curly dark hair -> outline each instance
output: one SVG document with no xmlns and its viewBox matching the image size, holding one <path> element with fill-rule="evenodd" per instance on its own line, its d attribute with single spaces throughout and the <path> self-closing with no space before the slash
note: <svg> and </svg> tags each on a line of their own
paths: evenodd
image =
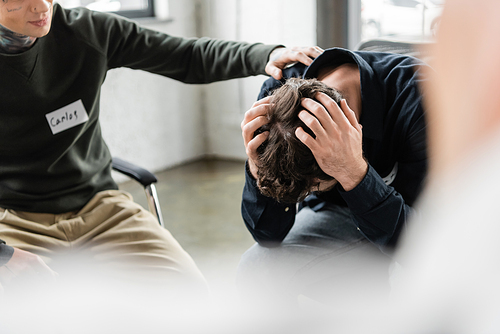
<svg viewBox="0 0 500 334">
<path fill-rule="evenodd" d="M 282 86 L 273 92 L 267 117 L 269 121 L 260 131 L 269 131 L 269 135 L 265 142 L 257 149 L 258 159 L 256 163 L 258 167 L 257 184 L 262 194 L 274 198 L 280 202 L 289 203 L 296 203 L 301 201 L 310 193 L 313 188 L 318 186 L 320 180 L 327 181 L 335 179 L 326 174 L 319 166 L 309 148 L 298 139 L 295 134 L 296 127 L 301 127 L 314 138 L 314 133 L 299 119 L 298 114 L 302 110 L 301 103 L 302 98 L 313 98 L 319 92 L 325 93 L 338 103 L 343 98 L 340 92 L 315 79 L 307 79 L 290 78 Z"/>
</svg>

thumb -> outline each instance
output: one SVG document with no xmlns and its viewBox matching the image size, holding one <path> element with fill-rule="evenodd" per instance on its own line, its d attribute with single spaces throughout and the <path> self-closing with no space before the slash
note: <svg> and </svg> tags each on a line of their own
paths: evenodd
<svg viewBox="0 0 500 334">
<path fill-rule="evenodd" d="M 272 74 L 271 74 L 273 78 L 277 80 L 281 80 L 282 78 L 282 72 L 279 68 L 275 67 L 273 67 L 272 70 Z"/>
<path fill-rule="evenodd" d="M 276 65 L 271 62 L 270 62 L 266 65 L 265 70 L 265 72 L 269 75 L 270 75 L 275 79 L 277 80 L 281 80 L 282 76 L 281 68 L 280 70 Z"/>
</svg>

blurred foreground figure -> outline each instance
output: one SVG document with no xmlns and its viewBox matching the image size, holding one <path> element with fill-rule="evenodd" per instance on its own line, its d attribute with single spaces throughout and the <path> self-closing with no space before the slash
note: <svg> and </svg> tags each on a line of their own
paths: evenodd
<svg viewBox="0 0 500 334">
<path fill-rule="evenodd" d="M 398 253 L 399 260 L 404 269 L 394 292 L 397 309 L 394 332 L 417 333 L 498 333 L 500 329 L 500 287 L 500 257 L 498 202 L 500 198 L 500 98 L 498 91 L 500 84 L 500 42 L 497 35 L 500 30 L 500 2 L 495 0 L 468 1 L 464 0 L 447 0 L 435 49 L 433 66 L 437 73 L 425 87 L 428 91 L 430 170 L 429 183 L 420 204 L 422 215 L 413 221 Z"/>
</svg>

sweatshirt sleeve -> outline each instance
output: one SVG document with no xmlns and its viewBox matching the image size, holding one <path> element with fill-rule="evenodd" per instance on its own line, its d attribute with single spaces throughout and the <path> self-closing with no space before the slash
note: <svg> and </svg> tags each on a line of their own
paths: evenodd
<svg viewBox="0 0 500 334">
<path fill-rule="evenodd" d="M 81 23 L 89 26 L 82 31 L 88 31 L 91 36 L 80 36 L 94 45 L 100 52 L 105 54 L 108 60 L 108 68 L 128 67 L 134 69 L 139 69 L 168 77 L 186 83 L 193 83 L 200 84 L 254 75 L 265 74 L 265 67 L 268 61 L 270 53 L 280 45 L 266 45 L 259 43 L 250 43 L 220 40 L 205 37 L 199 38 L 188 38 L 172 36 L 161 32 L 142 27 L 132 21 L 113 15 L 96 12 L 85 12 L 88 21 Z"/>
<path fill-rule="evenodd" d="M 13 247 L 6 245 L 4 241 L 0 239 L 0 266 L 2 266 L 6 264 L 11 258 L 13 254 L 14 250 Z"/>
</svg>

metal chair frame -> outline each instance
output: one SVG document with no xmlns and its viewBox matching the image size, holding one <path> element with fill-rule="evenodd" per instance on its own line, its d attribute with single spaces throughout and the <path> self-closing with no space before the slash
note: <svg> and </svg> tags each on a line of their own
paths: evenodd
<svg viewBox="0 0 500 334">
<path fill-rule="evenodd" d="M 154 215 L 155 215 L 159 223 L 163 227 L 165 227 L 160 206 L 156 189 L 155 184 L 157 180 L 156 176 L 152 173 L 145 169 L 119 158 L 114 157 L 112 160 L 112 168 L 117 171 L 131 178 L 140 183 L 144 188 L 148 204 L 149 211 Z"/>
<path fill-rule="evenodd" d="M 432 42 L 423 42 L 401 41 L 396 40 L 379 38 L 380 39 L 374 39 L 363 41 L 355 48 L 358 51 L 368 51 L 383 52 L 401 54 L 415 57 L 425 61 L 430 58 L 430 51 L 428 47 L 434 43 Z"/>
</svg>

